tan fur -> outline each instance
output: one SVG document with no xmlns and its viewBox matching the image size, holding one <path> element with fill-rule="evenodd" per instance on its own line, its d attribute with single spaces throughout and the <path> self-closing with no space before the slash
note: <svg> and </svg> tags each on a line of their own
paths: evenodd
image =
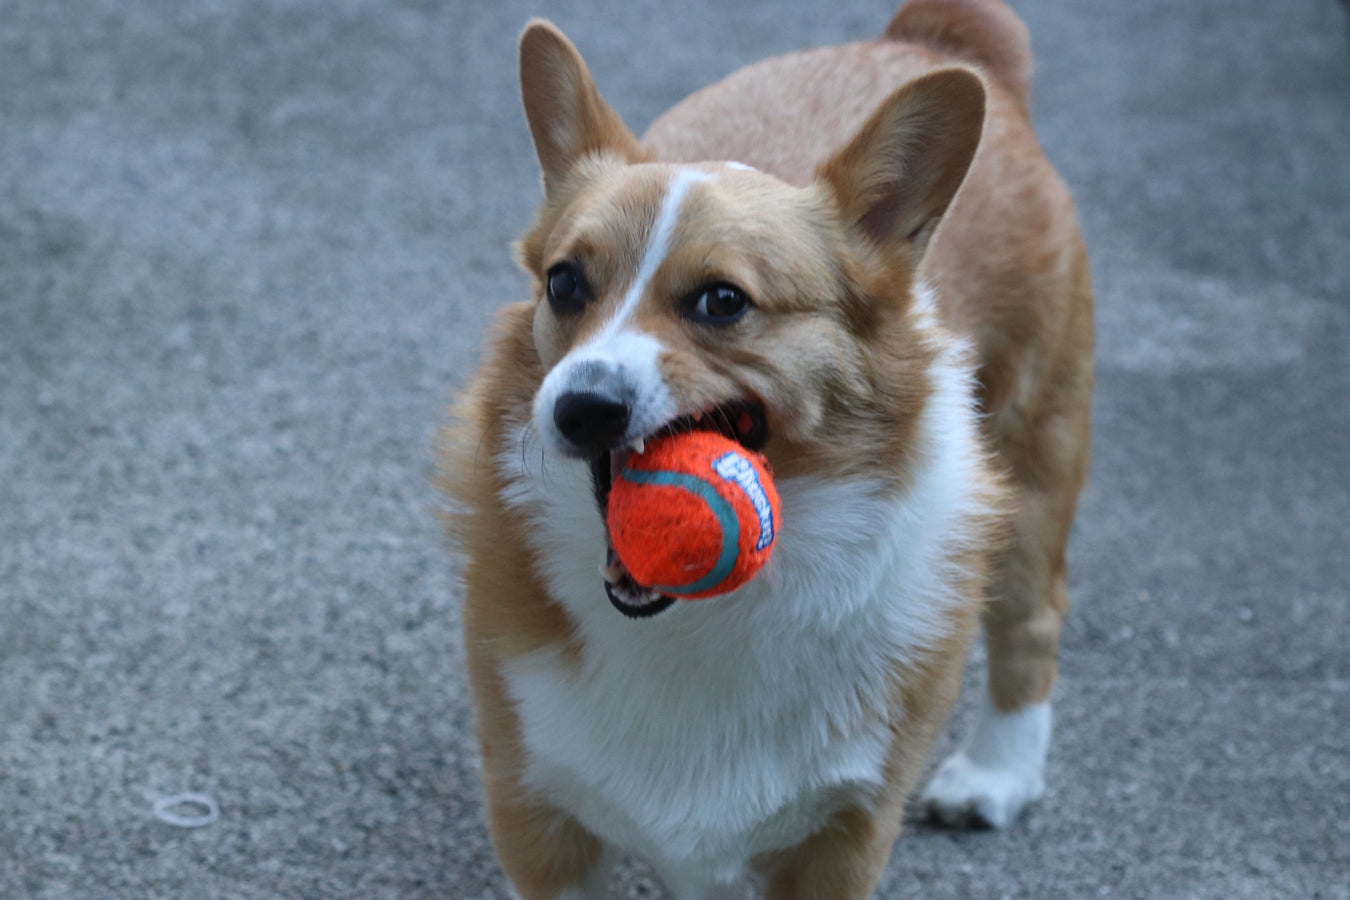
<svg viewBox="0 0 1350 900">
<path fill-rule="evenodd" d="M 986 625 L 990 649 L 990 684 L 997 708 L 1007 711 L 1045 699 L 1054 683 L 1057 638 L 1068 603 L 1064 558 L 1069 525 L 1087 471 L 1093 366 L 1092 290 L 1071 197 L 1040 149 L 1028 117 L 1025 93 L 1013 93 L 1003 83 L 1022 85 L 1030 62 L 1021 63 L 1026 30 L 1020 24 L 1000 50 L 997 26 L 986 19 L 974 38 L 979 44 L 956 55 L 966 61 L 995 58 L 999 80 L 986 80 L 987 98 L 983 140 L 961 188 L 925 253 L 919 274 L 937 287 L 945 323 L 976 341 L 986 434 L 1015 490 L 1013 542 L 994 579 Z M 759 63 L 689 97 L 653 123 L 643 141 L 662 159 L 691 161 L 726 155 L 796 183 L 806 183 L 843 135 L 854 133 L 893 87 L 952 63 L 931 49 L 884 38 L 872 42 L 806 51 Z M 1017 19 L 1005 5 L 991 0 L 926 0 L 901 7 L 888 34 L 931 33 L 943 13 L 956 15 L 966 31 L 946 37 L 951 49 L 968 37 L 983 9 L 1000 19 Z"/>
<path fill-rule="evenodd" d="M 915 421 L 931 393 L 928 371 L 945 333 L 921 322 L 911 300 L 920 279 L 937 286 L 943 327 L 970 340 L 976 352 L 985 437 L 1011 488 L 1010 545 L 998 555 L 991 521 L 970 522 L 984 547 L 954 547 L 966 603 L 952 611 L 946 639 L 918 664 L 896 670 L 896 708 L 905 711 L 891 746 L 885 791 L 870 810 L 846 808 L 802 845 L 759 859 L 771 898 L 865 898 L 873 889 L 900 828 L 903 806 L 957 693 L 963 657 L 983 605 L 984 576 L 992 575 L 992 602 L 985 613 L 992 696 L 1001 710 L 1043 700 L 1055 680 L 1055 646 L 1065 608 L 1064 546 L 1086 467 L 1092 368 L 1091 286 L 1069 195 L 1040 151 L 1027 117 L 1026 31 L 1000 0 L 910 0 L 879 40 L 794 54 L 749 67 L 677 104 L 638 142 L 598 95 L 576 50 L 550 26 L 532 25 L 522 40 L 521 76 L 526 111 L 544 173 L 545 203 L 517 253 L 538 298 L 551 264 L 582 256 L 596 299 L 583 315 L 563 322 L 538 299 L 502 311 L 487 357 L 441 438 L 440 487 L 455 503 L 450 525 L 465 556 L 464 628 L 469 672 L 476 702 L 492 835 L 504 868 L 523 898 L 544 900 L 581 883 L 601 847 L 580 825 L 524 788 L 521 728 L 503 683 L 503 664 L 542 647 L 561 647 L 574 659 L 586 651 L 565 611 L 549 599 L 524 536 L 528 525 L 503 505 L 496 456 L 532 448 L 510 446 L 547 371 L 613 312 L 650 234 L 668 164 L 735 158 L 798 187 L 769 190 L 757 174 L 720 174 L 691 197 L 686 217 L 698 227 L 682 234 L 637 311 L 635 323 L 667 348 L 661 367 L 687 413 L 738 395 L 759 397 L 776 416 L 766 453 L 779 477 L 813 473 L 881 475 L 902 484 L 915 463 Z M 742 285 L 762 312 L 744 332 L 710 335 L 682 326 L 665 302 L 718 279 Z M 980 489 L 989 498 L 999 491 L 992 473 Z M 778 220 L 809 223 L 802 228 L 768 228 Z"/>
<path fill-rule="evenodd" d="M 1011 8 L 1001 3 L 990 3 L 985 0 L 909 0 L 897 12 L 883 33 L 888 38 L 934 49 L 977 66 L 999 83 L 1015 97 L 1024 111 L 1029 111 L 1032 62 L 1029 34 L 1026 27 Z"/>
</svg>

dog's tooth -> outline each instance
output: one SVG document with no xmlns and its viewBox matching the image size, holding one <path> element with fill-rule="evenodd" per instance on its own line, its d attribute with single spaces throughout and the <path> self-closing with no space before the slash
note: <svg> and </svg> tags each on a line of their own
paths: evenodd
<svg viewBox="0 0 1350 900">
<path fill-rule="evenodd" d="M 602 578 L 609 584 L 614 585 L 619 584 L 623 577 L 623 571 L 620 567 L 603 564 L 600 564 L 599 569 Z"/>
<path fill-rule="evenodd" d="M 645 452 L 645 440 L 640 437 L 634 440 L 630 445 L 634 453 L 640 455 Z"/>
<path fill-rule="evenodd" d="M 702 411 L 698 411 L 692 414 L 692 420 L 697 423 L 701 422 L 703 418 L 704 414 Z"/>
</svg>

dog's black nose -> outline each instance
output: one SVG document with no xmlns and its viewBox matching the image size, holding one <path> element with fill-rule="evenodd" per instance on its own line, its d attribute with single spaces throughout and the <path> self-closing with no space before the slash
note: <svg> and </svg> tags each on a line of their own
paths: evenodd
<svg viewBox="0 0 1350 900">
<path fill-rule="evenodd" d="M 562 394 L 555 403 L 554 422 L 559 431 L 570 443 L 589 453 L 596 453 L 609 449 L 618 443 L 627 430 L 631 413 L 630 405 L 610 394 L 593 391 L 572 391 Z"/>
</svg>

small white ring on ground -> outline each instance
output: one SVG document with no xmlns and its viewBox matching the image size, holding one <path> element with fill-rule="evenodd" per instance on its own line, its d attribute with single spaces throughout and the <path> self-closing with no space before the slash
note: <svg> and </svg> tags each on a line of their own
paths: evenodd
<svg viewBox="0 0 1350 900">
<path fill-rule="evenodd" d="M 187 792 L 164 797 L 154 801 L 153 814 L 162 821 L 171 825 L 184 828 L 200 828 L 214 823 L 219 818 L 219 807 L 215 800 L 209 795 L 193 792 Z M 199 807 L 204 811 L 199 814 L 185 815 L 173 811 L 175 807 Z"/>
</svg>

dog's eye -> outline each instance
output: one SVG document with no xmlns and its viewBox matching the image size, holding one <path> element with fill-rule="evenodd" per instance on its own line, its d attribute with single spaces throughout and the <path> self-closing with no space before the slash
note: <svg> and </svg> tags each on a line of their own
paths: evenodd
<svg viewBox="0 0 1350 900">
<path fill-rule="evenodd" d="M 726 284 L 715 284 L 701 289 L 690 296 L 686 302 L 686 314 L 695 321 L 720 325 L 729 324 L 740 319 L 751 305 L 748 296 L 737 287 Z"/>
<path fill-rule="evenodd" d="M 562 315 L 569 315 L 581 312 L 590 297 L 590 291 L 582 272 L 571 262 L 561 262 L 550 268 L 547 276 L 546 291 L 548 300 L 555 313 Z"/>
</svg>

